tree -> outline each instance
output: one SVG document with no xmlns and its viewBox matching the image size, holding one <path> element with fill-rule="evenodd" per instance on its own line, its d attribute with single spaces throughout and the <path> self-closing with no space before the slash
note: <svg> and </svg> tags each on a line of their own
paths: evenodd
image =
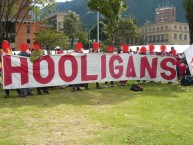
<svg viewBox="0 0 193 145">
<path fill-rule="evenodd" d="M 127 18 L 124 18 L 120 19 L 119 24 L 118 22 L 118 27 L 115 33 L 115 42 L 116 40 L 117 44 L 120 44 L 120 41 L 123 45 L 124 43 L 128 43 L 127 40 L 131 39 L 129 38 L 137 37 L 139 32 L 138 27 L 137 27 L 135 19 L 131 17 Z"/>
<path fill-rule="evenodd" d="M 43 44 L 49 45 L 50 48 L 53 49 L 57 46 L 59 46 L 65 49 L 67 49 L 67 45 L 66 44 L 68 37 L 62 33 L 54 29 L 44 29 L 39 31 L 34 35 L 36 35 L 35 40 L 36 41 L 37 41 Z"/>
<path fill-rule="evenodd" d="M 36 13 L 40 10 L 37 6 L 38 4 L 44 7 L 46 3 L 48 5 L 53 5 L 55 4 L 55 0 L 1 0 L 0 3 L 0 41 L 3 41 L 1 40 L 6 39 L 10 41 L 14 40 L 15 36 L 18 34 L 20 27 L 22 23 L 27 17 L 28 21 L 30 19 L 29 12 L 32 11 Z M 18 29 L 16 29 L 16 24 L 18 25 Z"/>
<path fill-rule="evenodd" d="M 119 19 L 121 16 L 122 12 L 126 10 L 127 7 L 125 3 L 125 0 L 94 0 L 88 0 L 88 5 L 91 9 L 92 10 L 96 10 L 103 14 L 104 17 L 108 20 L 108 24 L 106 25 L 106 29 L 111 38 L 112 42 L 113 44 L 114 42 L 114 34 L 116 30 L 118 25 Z"/>
<path fill-rule="evenodd" d="M 188 23 L 189 25 L 190 39 L 190 44 L 193 44 L 193 0 L 184 0 L 183 3 L 185 11 L 185 15 Z"/>
<path fill-rule="evenodd" d="M 77 38 L 77 34 L 82 30 L 82 24 L 79 17 L 76 13 L 72 12 L 68 12 L 70 13 L 64 17 L 64 26 L 63 30 L 64 34 L 68 36 L 71 41 L 71 49 L 73 49 L 74 41 L 75 38 Z"/>
</svg>

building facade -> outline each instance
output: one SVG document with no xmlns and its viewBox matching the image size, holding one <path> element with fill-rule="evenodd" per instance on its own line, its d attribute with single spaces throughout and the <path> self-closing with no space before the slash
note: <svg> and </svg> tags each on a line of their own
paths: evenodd
<svg viewBox="0 0 193 145">
<path fill-rule="evenodd" d="M 63 27 L 64 23 L 63 25 L 64 21 L 64 17 L 70 13 L 66 12 L 56 12 L 52 14 L 45 19 L 47 20 L 49 24 L 53 25 L 54 28 L 59 31 L 62 31 L 64 26 Z"/>
<path fill-rule="evenodd" d="M 187 45 L 190 43 L 190 39 L 189 28 L 188 23 L 186 23 L 176 22 L 176 8 L 172 6 L 164 6 L 155 9 L 155 22 L 153 23 L 147 23 L 142 26 L 139 27 L 140 33 L 139 41 L 137 41 L 141 43 L 139 44 L 154 44 L 161 45 L 159 44 L 174 45 Z"/>
<path fill-rule="evenodd" d="M 189 31 L 189 27 L 187 23 L 173 22 L 169 22 L 167 23 L 155 24 L 157 23 L 142 26 L 139 28 L 141 33 L 141 37 L 142 37 L 144 45 L 145 44 L 159 44 L 176 45 L 186 45 L 190 43 Z"/>
<path fill-rule="evenodd" d="M 171 6 L 165 6 L 157 8 L 155 10 L 155 23 L 159 24 L 162 23 L 172 22 L 176 22 L 176 8 Z"/>
</svg>

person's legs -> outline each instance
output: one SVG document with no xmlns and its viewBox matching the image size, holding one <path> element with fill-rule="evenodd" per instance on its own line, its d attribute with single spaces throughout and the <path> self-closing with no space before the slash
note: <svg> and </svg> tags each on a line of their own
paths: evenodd
<svg viewBox="0 0 193 145">
<path fill-rule="evenodd" d="M 96 89 L 101 89 L 101 88 L 98 82 L 96 82 Z"/>
<path fill-rule="evenodd" d="M 77 84 L 73 84 L 72 87 L 72 91 L 70 92 L 75 92 L 77 87 Z"/>
<path fill-rule="evenodd" d="M 26 88 L 27 94 L 27 95 L 31 96 L 29 95 L 33 95 L 31 88 Z"/>
<path fill-rule="evenodd" d="M 4 90 L 6 95 L 4 98 L 8 98 L 9 96 L 9 89 L 6 89 Z"/>
<path fill-rule="evenodd" d="M 114 87 L 114 82 L 112 81 L 110 82 L 112 87 Z"/>
<path fill-rule="evenodd" d="M 108 83 L 109 82 L 105 81 L 105 88 L 108 88 Z"/>
<path fill-rule="evenodd" d="M 48 92 L 48 87 L 43 87 L 43 92 L 47 94 L 51 94 Z"/>
<path fill-rule="evenodd" d="M 85 83 L 85 89 L 88 90 L 88 83 Z"/>
<path fill-rule="evenodd" d="M 38 95 L 42 95 L 41 88 L 42 87 L 37 87 L 36 90 L 37 88 L 37 93 Z"/>
<path fill-rule="evenodd" d="M 20 89 L 20 90 L 18 93 L 18 90 L 16 90 L 19 95 L 19 92 L 20 92 L 20 95 L 18 96 L 22 97 L 26 97 L 26 90 L 27 89 L 24 88 Z"/>
</svg>

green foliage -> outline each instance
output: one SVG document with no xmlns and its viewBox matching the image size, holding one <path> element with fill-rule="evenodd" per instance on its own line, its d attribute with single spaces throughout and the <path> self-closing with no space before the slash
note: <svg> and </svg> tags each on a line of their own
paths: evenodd
<svg viewBox="0 0 193 145">
<path fill-rule="evenodd" d="M 125 3 L 125 0 L 96 0 L 98 1 L 94 0 L 88 0 L 88 5 L 91 9 L 92 10 L 96 10 L 100 12 L 100 13 L 104 15 L 104 17 L 108 20 L 108 24 L 106 25 L 106 29 L 109 34 L 111 36 L 112 42 L 113 40 L 113 36 L 116 29 L 118 25 L 119 19 L 122 13 L 122 12 L 126 10 L 127 6 Z"/>
<path fill-rule="evenodd" d="M 82 25 L 78 15 L 72 12 L 69 13 L 69 14 L 64 17 L 64 26 L 63 31 L 65 35 L 69 36 L 69 38 L 73 38 L 71 37 L 75 38 L 78 33 L 82 30 Z"/>
<path fill-rule="evenodd" d="M 56 4 L 55 3 L 55 0 L 1 0 L 0 3 L 0 41 L 4 39 L 6 39 L 10 41 L 15 39 L 15 37 L 18 33 L 21 25 L 24 20 L 25 20 L 26 16 L 28 16 L 30 11 L 35 12 L 37 15 L 40 9 L 38 6 L 38 5 L 42 5 L 40 6 L 44 7 L 46 3 L 47 6 L 52 5 Z M 15 28 L 16 24 L 17 22 L 18 24 L 18 29 Z M 21 23 L 18 23 L 19 22 Z"/>
<path fill-rule="evenodd" d="M 139 32 L 137 25 L 135 24 L 135 20 L 131 17 L 127 18 L 124 18 L 120 19 L 119 24 L 118 22 L 118 27 L 115 33 L 115 40 L 119 46 L 121 44 L 127 43 L 127 39 L 128 40 L 133 37 L 137 37 Z"/>
<path fill-rule="evenodd" d="M 190 44 L 193 44 L 193 0 L 183 0 L 183 3 L 185 11 L 185 15 L 189 25 L 190 37 Z"/>
<path fill-rule="evenodd" d="M 59 46 L 63 48 L 63 49 L 67 49 L 67 47 L 66 43 L 68 38 L 63 33 L 58 31 L 54 29 L 44 29 L 39 31 L 34 35 L 36 35 L 35 40 L 36 41 L 37 41 L 43 44 L 49 44 L 50 48 L 53 49 L 57 46 Z"/>
</svg>

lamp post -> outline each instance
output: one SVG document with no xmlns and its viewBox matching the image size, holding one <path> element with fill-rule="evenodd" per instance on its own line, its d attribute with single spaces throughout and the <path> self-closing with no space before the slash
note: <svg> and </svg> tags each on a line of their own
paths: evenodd
<svg viewBox="0 0 193 145">
<path fill-rule="evenodd" d="M 90 33 L 91 35 L 91 31 L 95 26 L 96 25 L 92 26 L 88 31 L 88 35 L 89 43 L 89 50 L 90 48 L 90 35 L 91 37 Z"/>
<path fill-rule="evenodd" d="M 99 11 L 97 11 L 97 42 L 101 41 L 99 39 Z"/>
</svg>

